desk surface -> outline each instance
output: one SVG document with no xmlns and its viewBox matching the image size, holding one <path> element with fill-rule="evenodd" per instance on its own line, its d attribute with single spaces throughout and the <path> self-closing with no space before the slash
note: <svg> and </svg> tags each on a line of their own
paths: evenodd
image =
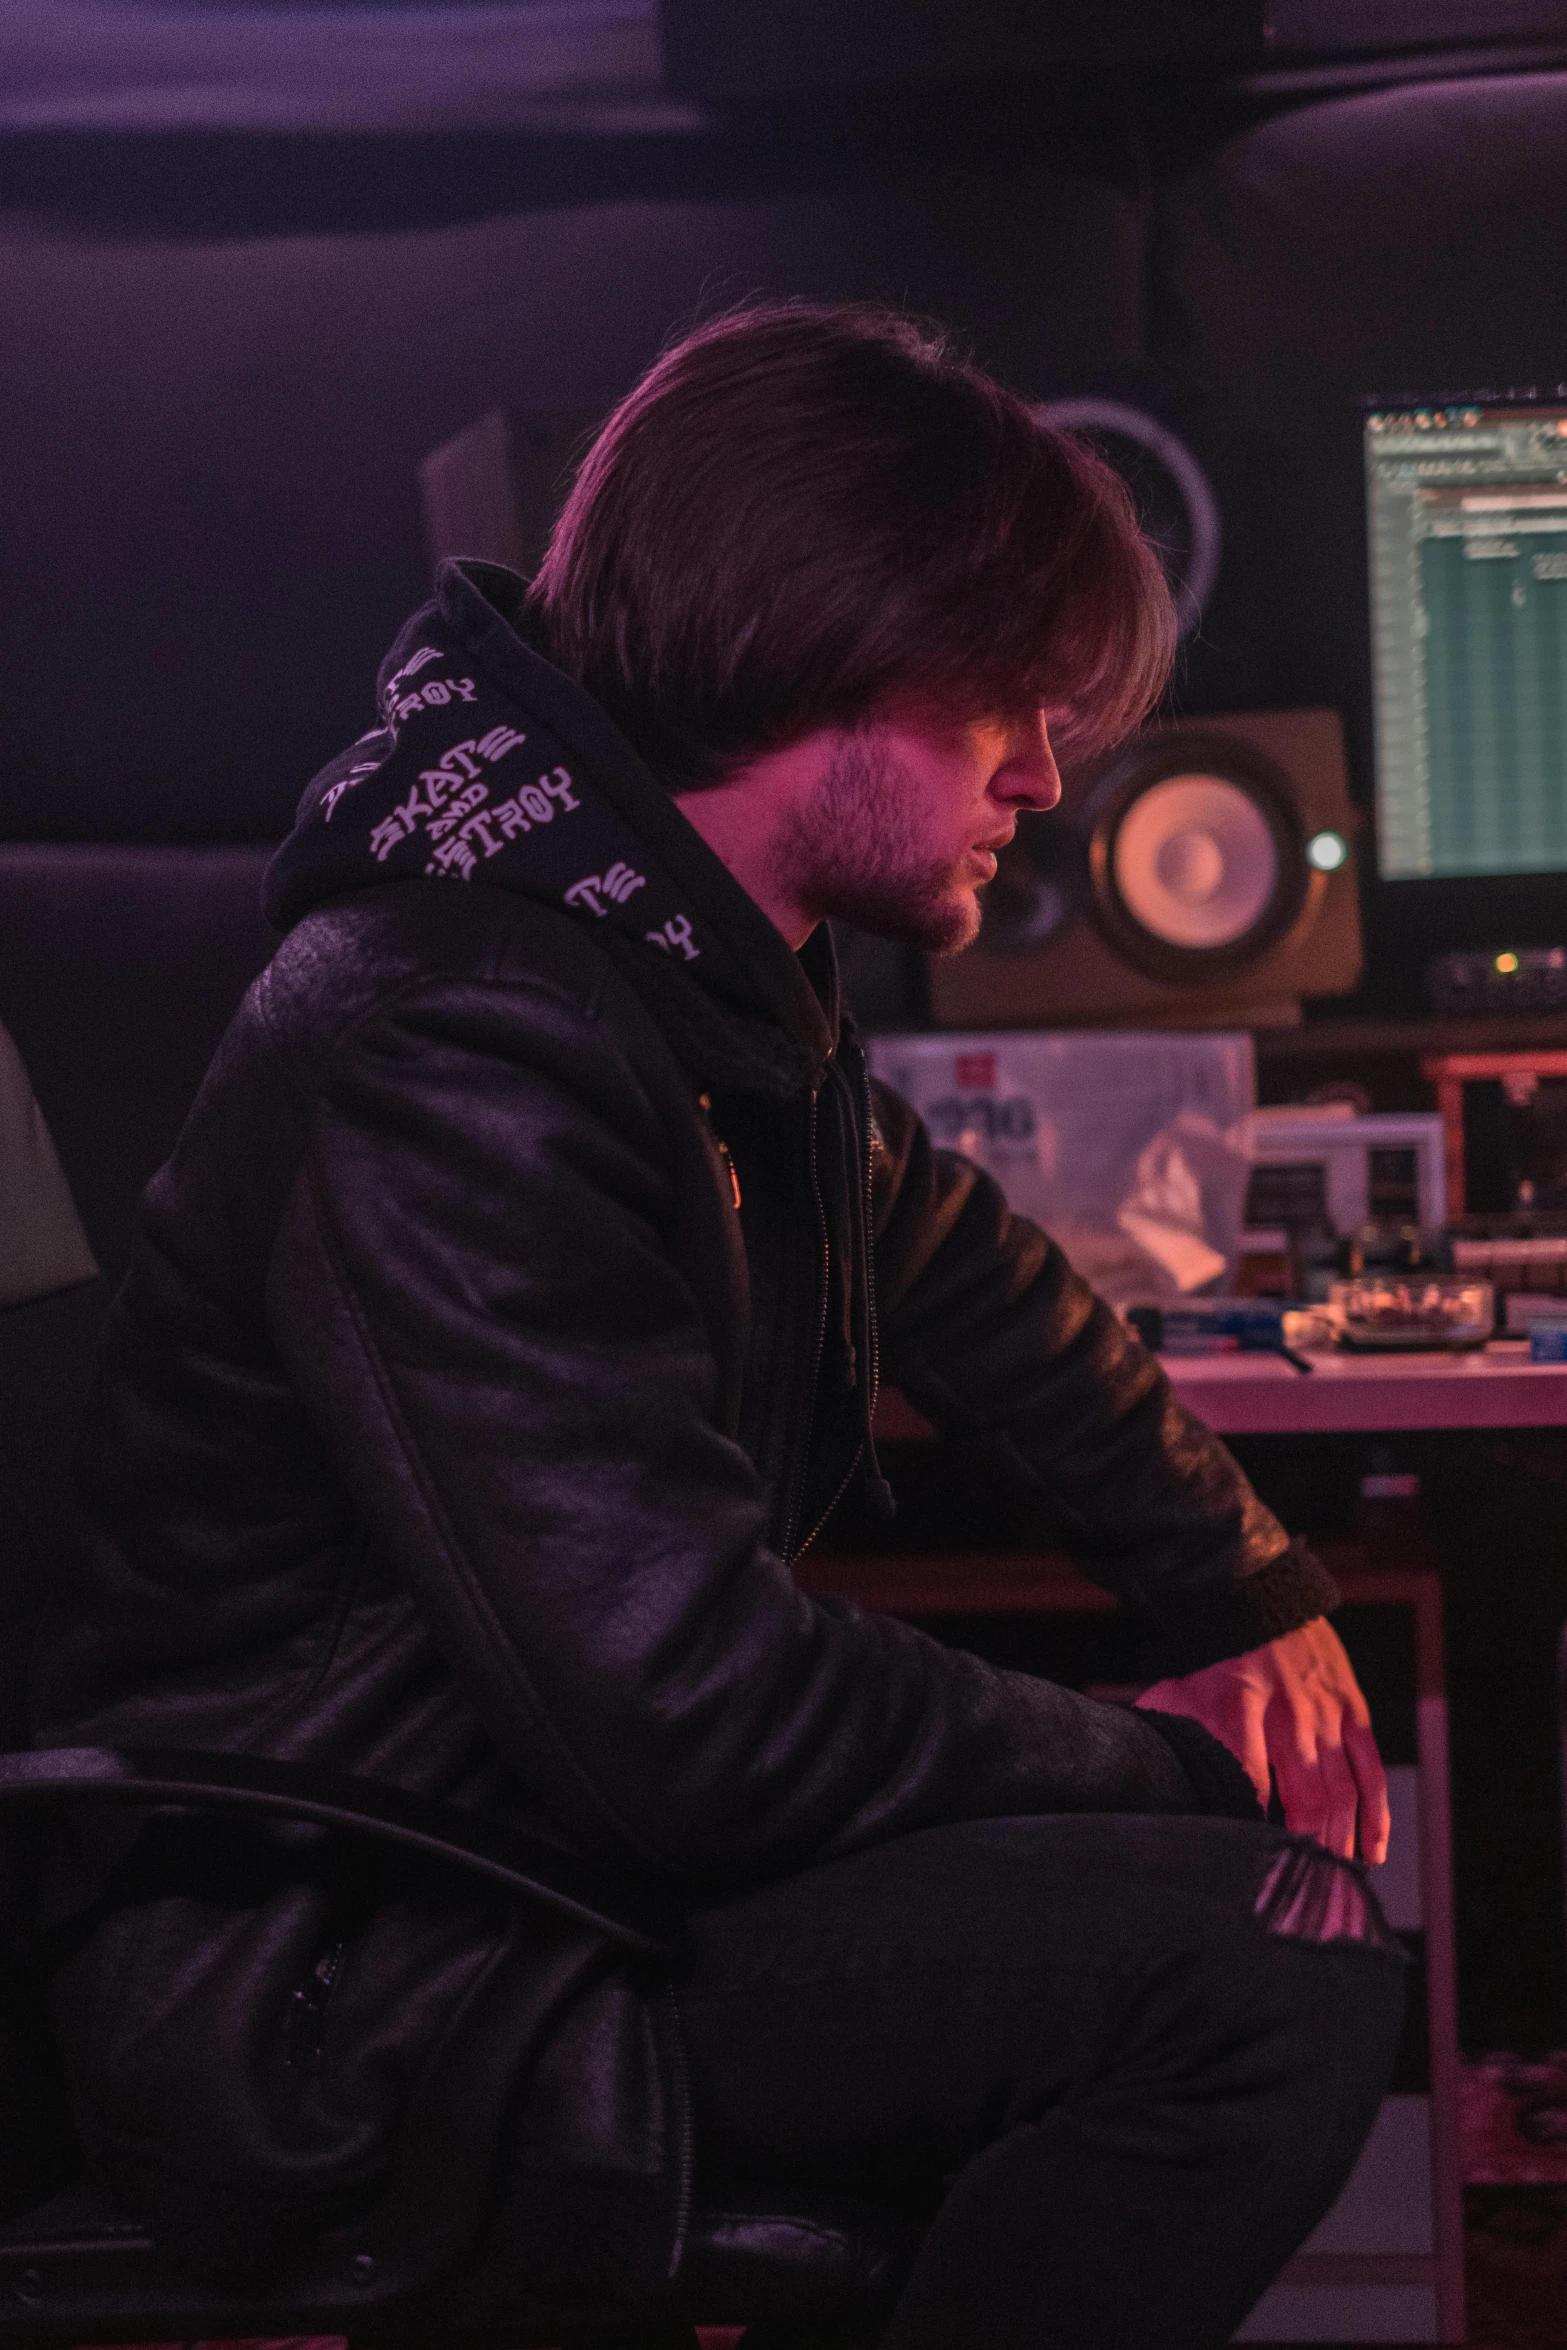
<svg viewBox="0 0 1567 2350">
<path fill-rule="evenodd" d="M 1183 1400 L 1219 1433 L 1234 1434 L 1567 1426 L 1567 1364 L 1533 1364 L 1522 1350 L 1455 1354 L 1312 1355 L 1313 1371 L 1304 1375 L 1279 1357 L 1238 1355 L 1175 1359 L 1166 1365 Z"/>
<path fill-rule="evenodd" d="M 1237 1354 L 1168 1359 L 1165 1365 L 1178 1392 L 1193 1411 L 1220 1434 L 1299 1434 L 1477 1428 L 1567 1426 L 1567 1365 L 1533 1364 L 1524 1352 L 1510 1349 L 1466 1354 L 1314 1355 L 1314 1371 L 1304 1375 L 1279 1357 Z M 885 1395 L 877 1415 L 877 1433 L 890 1439 L 932 1434 L 928 1424 L 896 1393 Z"/>
</svg>

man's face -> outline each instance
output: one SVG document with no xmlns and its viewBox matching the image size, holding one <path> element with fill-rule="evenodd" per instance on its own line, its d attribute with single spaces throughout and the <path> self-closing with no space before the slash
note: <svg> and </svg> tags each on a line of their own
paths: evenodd
<svg viewBox="0 0 1567 2350">
<path fill-rule="evenodd" d="M 1060 781 L 1048 737 L 1047 713 L 1035 709 L 1009 718 L 951 721 L 908 709 L 892 712 L 870 727 L 839 735 L 812 796 L 794 812 L 776 848 L 796 901 L 815 919 L 832 918 L 945 955 L 970 944 L 979 929 L 978 890 L 996 874 L 996 851 L 1011 839 L 1020 811 L 1051 808 L 1060 797 Z"/>
</svg>

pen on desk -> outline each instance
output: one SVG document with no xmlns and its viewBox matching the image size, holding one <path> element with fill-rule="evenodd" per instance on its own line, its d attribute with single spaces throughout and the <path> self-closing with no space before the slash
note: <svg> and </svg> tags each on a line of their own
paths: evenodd
<svg viewBox="0 0 1567 2350">
<path fill-rule="evenodd" d="M 1276 1350 L 1279 1355 L 1302 1374 L 1312 1374 L 1316 1367 L 1310 1359 L 1281 1340 Z"/>
</svg>

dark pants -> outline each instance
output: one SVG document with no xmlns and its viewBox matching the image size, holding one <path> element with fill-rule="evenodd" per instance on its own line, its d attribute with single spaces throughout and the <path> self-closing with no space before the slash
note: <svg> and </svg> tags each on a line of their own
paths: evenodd
<svg viewBox="0 0 1567 2350">
<path fill-rule="evenodd" d="M 940 2205 L 885 2340 L 883 2350 L 1185 2350 L 1224 2342 L 1340 2190 L 1370 2127 L 1390 2074 L 1403 2006 L 1403 1964 L 1348 1869 L 1272 1830 L 1219 1819 L 1077 1816 L 1021 1818 L 931 1830 L 812 1871 L 699 1917 L 678 1990 L 691 2064 L 699 2176 L 837 2187 L 867 2197 Z M 1284 1853 L 1298 1890 L 1269 1908 L 1263 1888 Z"/>
</svg>

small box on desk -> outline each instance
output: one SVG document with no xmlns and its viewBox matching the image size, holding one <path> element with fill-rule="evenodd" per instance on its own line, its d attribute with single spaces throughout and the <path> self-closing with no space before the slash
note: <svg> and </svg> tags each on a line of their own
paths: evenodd
<svg viewBox="0 0 1567 2350">
<path fill-rule="evenodd" d="M 1335 1114 L 1325 1108 L 1278 1107 L 1258 1110 L 1250 1121 L 1251 1174 L 1246 1207 L 1246 1228 L 1288 1226 L 1316 1216 L 1347 1236 L 1377 1218 L 1435 1231 L 1447 1222 L 1445 1141 L 1442 1117 L 1432 1113 Z"/>
</svg>

